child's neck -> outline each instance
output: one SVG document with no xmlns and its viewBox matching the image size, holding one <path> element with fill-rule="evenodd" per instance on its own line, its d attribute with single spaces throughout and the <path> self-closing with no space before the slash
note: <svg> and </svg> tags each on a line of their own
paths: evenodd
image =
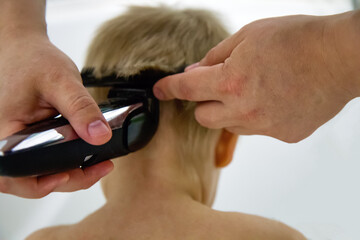
<svg viewBox="0 0 360 240">
<path fill-rule="evenodd" d="M 180 166 L 174 166 L 174 162 L 142 158 L 139 158 L 134 155 L 131 155 L 114 160 L 115 167 L 112 173 L 102 181 L 103 190 L 109 204 L 115 203 L 117 209 L 126 208 L 140 204 L 150 205 L 152 201 L 154 204 L 172 199 L 186 199 L 201 202 L 203 198 L 204 191 L 199 177 L 195 175 L 191 177 L 184 173 Z"/>
</svg>

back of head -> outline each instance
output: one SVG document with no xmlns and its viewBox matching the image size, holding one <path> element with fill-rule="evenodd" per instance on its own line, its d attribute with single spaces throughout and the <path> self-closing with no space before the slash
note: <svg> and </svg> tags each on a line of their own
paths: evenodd
<svg viewBox="0 0 360 240">
<path fill-rule="evenodd" d="M 84 67 L 93 67 L 98 77 L 114 73 L 120 76 L 128 76 L 137 74 L 146 69 L 154 69 L 169 72 L 173 72 L 180 68 L 191 64 L 200 61 L 211 48 L 228 36 L 227 32 L 217 19 L 209 11 L 199 10 L 176 10 L 165 7 L 145 7 L 135 6 L 129 8 L 127 12 L 107 22 L 100 28 L 89 49 L 88 56 Z M 195 104 L 177 100 L 170 103 L 160 103 L 160 115 L 171 109 L 174 113 L 173 123 L 176 128 L 179 142 L 178 146 L 179 154 L 182 158 L 198 161 L 209 157 L 208 139 L 219 131 L 206 129 L 200 126 L 194 118 Z M 99 90 L 94 97 L 103 95 Z"/>
<path fill-rule="evenodd" d="M 169 72 L 198 61 L 213 47 L 229 35 L 224 28 L 219 22 L 210 12 L 202 10 L 175 10 L 165 7 L 146 7 L 134 6 L 129 8 L 127 12 L 105 23 L 99 30 L 97 35 L 91 44 L 86 62 L 86 66 L 90 66 L 95 67 L 96 73 L 102 75 L 116 72 L 120 75 L 125 76 L 136 74 L 145 69 L 153 68 Z"/>
</svg>

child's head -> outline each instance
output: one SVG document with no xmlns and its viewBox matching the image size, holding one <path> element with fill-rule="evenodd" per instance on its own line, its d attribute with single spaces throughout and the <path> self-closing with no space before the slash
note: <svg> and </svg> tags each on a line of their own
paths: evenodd
<svg viewBox="0 0 360 240">
<path fill-rule="evenodd" d="M 100 29 L 90 46 L 85 67 L 93 67 L 98 77 L 115 73 L 122 77 L 137 74 L 146 69 L 155 69 L 167 72 L 173 72 L 180 68 L 191 64 L 200 61 L 211 48 L 228 36 L 228 33 L 220 23 L 211 13 L 201 10 L 175 10 L 165 7 L 130 7 L 127 12 L 105 23 Z M 184 101 L 177 100 L 160 103 L 160 128 L 165 126 L 176 135 L 176 146 L 173 150 L 183 166 L 190 173 L 192 168 L 200 169 L 204 161 L 210 161 L 215 158 L 215 143 L 221 134 L 223 130 L 213 130 L 204 128 L 197 123 L 194 116 L 195 103 Z M 97 100 L 103 99 L 106 93 L 96 89 L 91 92 Z M 155 147 L 164 148 L 169 147 L 165 145 Z M 162 133 L 156 132 L 155 138 Z M 168 136 L 160 136 L 165 139 Z"/>
<path fill-rule="evenodd" d="M 207 11 L 199 10 L 175 10 L 165 7 L 130 7 L 128 11 L 121 15 L 105 23 L 99 30 L 97 35 L 91 44 L 86 63 L 87 66 L 94 66 L 98 75 L 117 72 L 120 75 L 128 76 L 138 73 L 143 69 L 154 68 L 170 72 L 182 67 L 198 61 L 214 46 L 228 36 L 227 32 L 217 19 L 213 15 Z"/>
</svg>

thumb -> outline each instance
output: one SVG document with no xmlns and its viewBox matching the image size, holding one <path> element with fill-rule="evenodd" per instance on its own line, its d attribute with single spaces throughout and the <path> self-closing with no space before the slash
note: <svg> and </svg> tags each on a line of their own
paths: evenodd
<svg viewBox="0 0 360 240">
<path fill-rule="evenodd" d="M 103 116 L 98 106 L 81 82 L 71 80 L 62 81 L 52 92 L 50 90 L 52 96 L 47 99 L 47 102 L 55 108 L 68 120 L 75 131 L 82 139 L 91 144 L 96 145 L 100 145 L 105 143 L 110 140 L 112 132 L 107 122 Z"/>
</svg>

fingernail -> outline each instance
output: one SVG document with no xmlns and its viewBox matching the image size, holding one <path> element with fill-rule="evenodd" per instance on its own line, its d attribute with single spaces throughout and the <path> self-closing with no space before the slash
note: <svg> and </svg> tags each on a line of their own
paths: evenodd
<svg viewBox="0 0 360 240">
<path fill-rule="evenodd" d="M 159 88 L 155 87 L 154 86 L 153 92 L 155 96 L 156 97 L 161 100 L 164 99 L 165 99 L 165 95 L 163 93 Z"/>
<path fill-rule="evenodd" d="M 192 70 L 193 69 L 199 66 L 199 62 L 192 64 L 186 67 L 185 70 L 186 71 Z"/>
<path fill-rule="evenodd" d="M 88 132 L 90 136 L 94 137 L 101 136 L 109 134 L 109 130 L 110 131 L 106 125 L 105 124 L 105 123 L 100 120 L 98 120 L 89 124 L 88 128 Z"/>
</svg>

